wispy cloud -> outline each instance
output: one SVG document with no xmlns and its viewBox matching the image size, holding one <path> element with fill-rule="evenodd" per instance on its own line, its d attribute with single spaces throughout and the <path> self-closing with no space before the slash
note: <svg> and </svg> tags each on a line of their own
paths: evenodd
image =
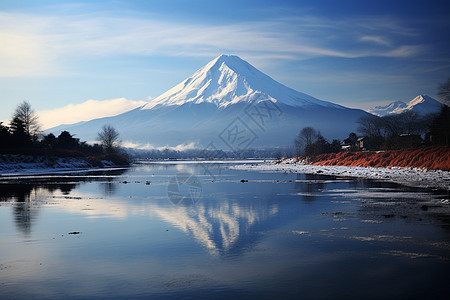
<svg viewBox="0 0 450 300">
<path fill-rule="evenodd" d="M 385 19 L 383 23 L 375 19 L 362 22 L 358 19 L 332 20 L 315 17 L 301 17 L 294 19 L 277 19 L 265 21 L 243 22 L 221 25 L 190 23 L 144 18 L 121 17 L 95 14 L 64 16 L 46 16 L 0 12 L 0 77 L 65 75 L 70 72 L 71 67 L 84 59 L 106 58 L 119 55 L 146 56 L 158 55 L 173 56 L 197 56 L 214 57 L 221 53 L 233 53 L 258 60 L 279 59 L 298 60 L 324 56 L 353 58 L 370 56 L 409 57 L 420 54 L 424 49 L 423 45 L 405 44 L 394 44 L 389 36 L 401 35 L 406 36 L 411 35 L 411 30 L 395 21 Z M 358 47 L 361 41 L 368 42 L 362 47 Z"/>
<path fill-rule="evenodd" d="M 361 37 L 360 40 L 364 42 L 372 42 L 377 44 L 386 46 L 390 46 L 391 44 L 386 38 L 379 36 L 373 36 L 367 35 Z"/>
<path fill-rule="evenodd" d="M 46 129 L 63 124 L 71 124 L 83 121 L 86 121 L 97 118 L 112 116 L 119 114 L 146 104 L 148 102 L 142 101 L 138 101 L 128 100 L 124 98 L 117 98 L 119 99 L 102 100 L 104 101 L 94 100 L 88 100 L 80 104 L 70 104 L 63 107 L 50 110 L 38 111 L 39 120 L 43 128 Z"/>
</svg>

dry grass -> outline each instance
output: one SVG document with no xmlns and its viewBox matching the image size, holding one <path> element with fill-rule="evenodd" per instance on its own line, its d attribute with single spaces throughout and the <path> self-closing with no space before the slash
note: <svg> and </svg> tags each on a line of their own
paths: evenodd
<svg viewBox="0 0 450 300">
<path fill-rule="evenodd" d="M 357 152 L 343 152 L 319 155 L 308 159 L 309 164 L 316 165 L 356 166 L 367 167 L 412 167 L 428 169 L 436 169 L 450 171 L 450 147 L 434 146 L 435 147 L 430 147 L 415 149 L 395 150 L 375 152 L 371 151 Z"/>
</svg>

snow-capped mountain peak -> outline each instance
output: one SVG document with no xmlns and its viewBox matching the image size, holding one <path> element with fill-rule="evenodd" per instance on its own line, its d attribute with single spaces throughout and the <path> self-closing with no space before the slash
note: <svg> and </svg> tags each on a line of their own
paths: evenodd
<svg viewBox="0 0 450 300">
<path fill-rule="evenodd" d="M 316 105 L 339 108 L 341 106 L 328 102 L 319 100 L 311 96 L 294 90 L 285 86 L 258 70 L 247 62 L 237 56 L 229 55 L 221 55 L 210 62 L 196 72 L 191 76 L 165 93 L 156 98 L 143 107 L 142 110 L 151 109 L 158 106 L 182 105 L 188 103 L 198 104 L 203 103 L 211 103 L 220 107 L 224 107 L 241 102 L 248 102 L 268 100 L 292 106 Z"/>
<path fill-rule="evenodd" d="M 426 95 L 419 95 L 416 97 L 407 104 L 407 108 L 411 108 L 422 103 L 429 102 L 435 102 L 436 100 Z"/>
<path fill-rule="evenodd" d="M 287 87 L 261 72 L 245 61 L 236 56 L 221 55 L 213 60 L 197 71 L 191 76 L 168 91 L 143 106 L 112 117 L 101 118 L 82 123 L 60 126 L 49 131 L 56 133 L 66 130 L 85 140 L 95 140 L 97 132 L 106 124 L 113 124 L 130 145 L 143 148 L 160 147 L 185 147 L 191 145 L 200 148 L 208 147 L 237 152 L 249 149 L 291 146 L 292 141 L 303 127 L 310 126 L 318 130 L 327 138 L 345 138 L 349 132 L 356 131 L 358 118 L 369 115 L 362 110 L 352 109 L 321 100 Z"/>
<path fill-rule="evenodd" d="M 367 109 L 368 112 L 379 116 L 383 116 L 391 114 L 400 114 L 404 112 L 410 111 L 414 111 L 418 113 L 423 115 L 431 113 L 435 113 L 439 112 L 442 106 L 440 102 L 429 96 L 425 95 L 419 95 L 407 103 L 401 101 L 397 101 L 390 103 L 385 106 L 377 106 L 371 109 Z"/>
<path fill-rule="evenodd" d="M 383 116 L 392 113 L 396 110 L 405 108 L 408 105 L 402 101 L 394 101 L 396 102 L 392 102 L 384 106 L 376 106 L 373 108 L 367 110 L 368 112 L 378 116 Z"/>
</svg>

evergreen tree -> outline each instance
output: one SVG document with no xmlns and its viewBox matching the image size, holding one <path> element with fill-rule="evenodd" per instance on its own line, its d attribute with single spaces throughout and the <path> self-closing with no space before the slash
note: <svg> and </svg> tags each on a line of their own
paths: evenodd
<svg viewBox="0 0 450 300">
<path fill-rule="evenodd" d="M 357 133 L 351 132 L 348 137 L 348 138 L 344 140 L 344 144 L 345 143 L 349 145 L 355 145 L 358 140 L 358 136 L 355 134 Z"/>
<path fill-rule="evenodd" d="M 0 122 L 0 147 L 1 149 L 5 149 L 11 147 L 11 135 L 8 127 L 2 125 L 2 122 Z"/>
<path fill-rule="evenodd" d="M 450 146 L 450 106 L 444 105 L 441 110 L 440 114 L 435 118 L 431 126 L 430 131 L 431 140 L 432 144 L 437 145 L 441 145 Z"/>
<path fill-rule="evenodd" d="M 30 137 L 26 132 L 25 124 L 23 122 L 19 117 L 15 117 L 11 122 L 10 126 L 12 145 L 14 147 L 20 148 L 29 146 L 33 143 L 32 142 Z"/>
<path fill-rule="evenodd" d="M 56 148 L 68 149 L 72 149 L 73 150 L 79 147 L 79 139 L 75 138 L 67 131 L 62 131 L 58 137 L 57 138 L 54 144 Z"/>
</svg>

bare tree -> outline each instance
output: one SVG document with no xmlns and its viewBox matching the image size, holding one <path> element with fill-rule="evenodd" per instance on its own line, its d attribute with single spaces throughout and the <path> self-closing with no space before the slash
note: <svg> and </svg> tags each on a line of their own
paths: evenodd
<svg viewBox="0 0 450 300">
<path fill-rule="evenodd" d="M 450 78 L 449 78 L 446 83 L 443 83 L 439 85 L 439 90 L 438 94 L 440 97 L 440 98 L 445 104 L 450 105 Z"/>
<path fill-rule="evenodd" d="M 398 136 L 402 134 L 419 134 L 423 132 L 427 128 L 426 123 L 427 116 L 420 117 L 417 112 L 413 111 L 407 111 L 400 114 L 394 114 L 388 115 L 381 117 L 380 124 L 384 137 L 389 138 L 389 137 Z"/>
<path fill-rule="evenodd" d="M 300 135 L 303 139 L 305 141 L 305 145 L 308 146 L 312 144 L 318 138 L 318 134 L 316 130 L 314 128 L 310 127 L 306 127 L 301 130 Z"/>
<path fill-rule="evenodd" d="M 105 149 L 108 151 L 112 151 L 117 147 L 119 146 L 119 134 L 117 130 L 113 127 L 110 125 L 104 125 L 98 134 L 97 138 Z"/>
<path fill-rule="evenodd" d="M 360 118 L 356 121 L 360 124 L 358 128 L 358 132 L 359 132 L 363 135 L 369 137 L 377 137 L 382 136 L 383 123 L 381 118 L 377 116 L 372 115 L 370 116 L 364 116 Z"/>
<path fill-rule="evenodd" d="M 318 137 L 318 133 L 317 132 L 314 128 L 310 127 L 304 127 L 300 132 L 298 136 L 295 140 L 294 143 L 297 154 L 298 156 L 302 153 L 305 148 L 310 146 L 316 141 Z"/>
<path fill-rule="evenodd" d="M 24 101 L 16 107 L 16 109 L 13 115 L 12 120 L 19 121 L 22 123 L 24 130 L 27 135 L 33 139 L 37 139 L 37 135 L 40 131 L 40 126 L 37 115 L 31 107 L 30 102 Z"/>
<path fill-rule="evenodd" d="M 384 136 L 387 137 L 399 136 L 400 134 L 405 133 L 401 115 L 393 114 L 392 115 L 388 115 L 381 117 L 381 128 L 384 133 Z"/>
<path fill-rule="evenodd" d="M 424 124 L 424 117 L 420 118 L 419 117 L 418 113 L 414 111 L 407 111 L 402 113 L 399 115 L 400 123 L 402 124 L 403 132 L 401 133 L 412 134 L 419 134 L 423 131 L 425 131 L 426 127 L 422 124 Z"/>
</svg>

